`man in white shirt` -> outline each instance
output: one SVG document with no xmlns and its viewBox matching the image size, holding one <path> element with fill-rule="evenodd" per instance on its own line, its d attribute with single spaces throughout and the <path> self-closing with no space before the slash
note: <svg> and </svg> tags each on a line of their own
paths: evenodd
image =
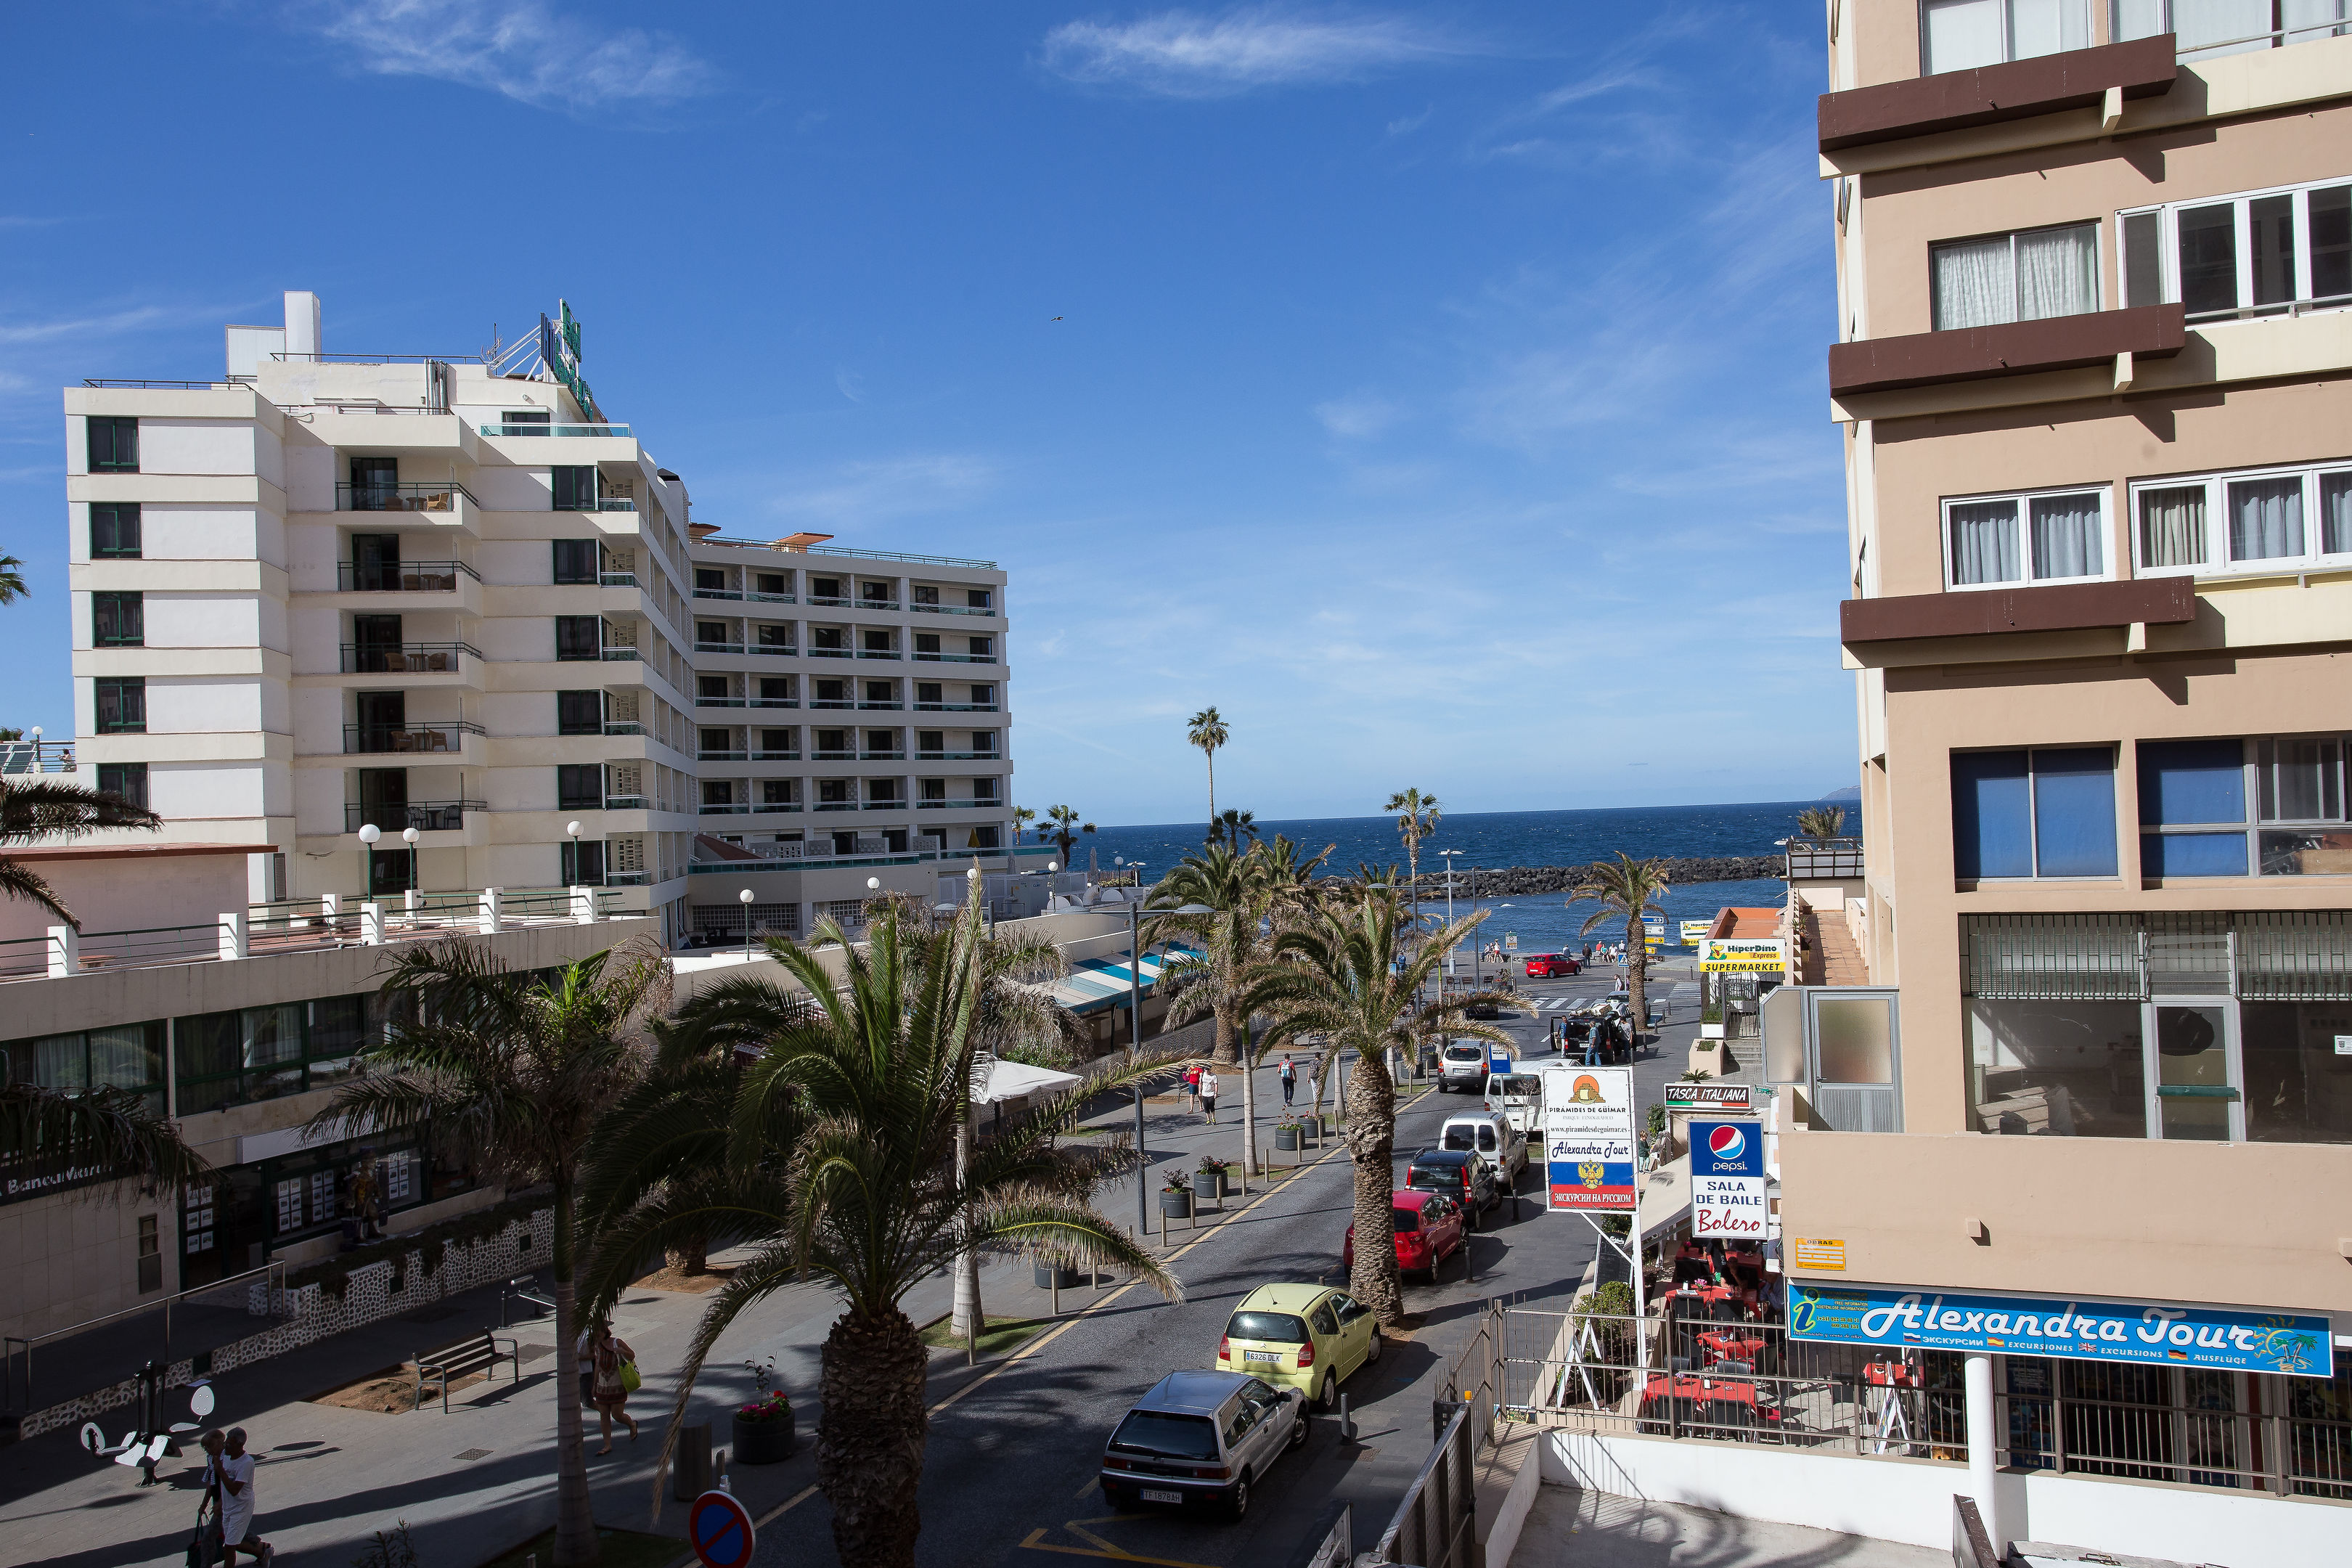
<svg viewBox="0 0 2352 1568">
<path fill-rule="evenodd" d="M 1216 1104 L 1220 1086 L 1213 1068 L 1203 1071 L 1200 1083 L 1200 1096 L 1207 1124 L 1214 1126 L 1216 1120 Z"/>
<path fill-rule="evenodd" d="M 259 1538 L 255 1527 L 255 1458 L 245 1451 L 246 1432 L 239 1426 L 227 1431 L 225 1452 L 210 1463 L 216 1480 L 223 1532 L 223 1563 L 226 1568 L 234 1568 L 240 1552 L 249 1555 L 255 1563 L 268 1568 L 274 1557 L 274 1548 Z"/>
</svg>

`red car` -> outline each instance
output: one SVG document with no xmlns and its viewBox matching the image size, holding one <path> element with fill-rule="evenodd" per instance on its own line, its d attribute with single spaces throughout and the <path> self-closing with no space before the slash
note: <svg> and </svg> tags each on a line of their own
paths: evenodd
<svg viewBox="0 0 2352 1568">
<path fill-rule="evenodd" d="M 1553 978 L 1577 975 L 1582 965 L 1578 958 L 1563 953 L 1544 953 L 1528 956 L 1525 963 L 1526 976 L 1538 978 Z"/>
<path fill-rule="evenodd" d="M 1463 1250 L 1465 1231 L 1460 1205 L 1442 1194 L 1402 1188 L 1392 1194 L 1392 1226 L 1394 1244 L 1400 1268 L 1405 1272 L 1426 1271 L 1433 1284 L 1444 1259 Z M 1353 1269 L 1353 1225 L 1349 1226 L 1343 1250 L 1343 1267 Z"/>
</svg>

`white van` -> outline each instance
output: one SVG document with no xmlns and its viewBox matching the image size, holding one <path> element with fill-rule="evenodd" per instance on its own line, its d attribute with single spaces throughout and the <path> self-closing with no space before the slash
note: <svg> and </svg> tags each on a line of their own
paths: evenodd
<svg viewBox="0 0 2352 1568">
<path fill-rule="evenodd" d="M 1532 1141 L 1540 1124 L 1542 1103 L 1541 1077 L 1534 1072 L 1490 1075 L 1486 1089 L 1484 1102 L 1486 1110 L 1504 1115 L 1515 1130 Z"/>
<path fill-rule="evenodd" d="M 1515 1190 L 1529 1162 L 1528 1139 L 1503 1112 L 1491 1110 L 1454 1115 L 1444 1122 L 1437 1147 L 1449 1151 L 1475 1151 L 1496 1168 L 1506 1190 Z"/>
</svg>

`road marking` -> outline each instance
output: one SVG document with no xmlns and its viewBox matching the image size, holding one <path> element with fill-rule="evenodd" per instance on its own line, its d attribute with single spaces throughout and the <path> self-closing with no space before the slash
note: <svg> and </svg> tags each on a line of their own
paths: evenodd
<svg viewBox="0 0 2352 1568">
<path fill-rule="evenodd" d="M 778 1517 L 816 1494 L 818 1488 L 812 1484 L 759 1518 L 755 1521 L 755 1527 L 763 1527 Z"/>
<path fill-rule="evenodd" d="M 1161 1568 L 1215 1568 L 1215 1566 L 1178 1560 L 1139 1555 L 1114 1549 L 1108 1550 L 1048 1543 L 1043 1541 L 1047 1530 L 1041 1526 L 1018 1545 L 1024 1549 L 1133 1563 L 1154 1564 Z"/>
</svg>

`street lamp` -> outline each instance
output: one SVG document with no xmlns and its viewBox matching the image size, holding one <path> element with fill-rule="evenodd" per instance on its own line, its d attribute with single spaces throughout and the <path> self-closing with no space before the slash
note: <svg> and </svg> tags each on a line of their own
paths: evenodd
<svg viewBox="0 0 2352 1568">
<path fill-rule="evenodd" d="M 1131 862 L 1137 873 L 1136 896 L 1129 900 L 1130 939 L 1128 952 L 1130 981 L 1130 1032 L 1129 1055 L 1131 1066 L 1139 1052 L 1140 1036 L 1139 926 L 1143 862 Z M 1145 1142 L 1144 1087 L 1139 1079 L 1134 1084 L 1136 1148 L 1139 1161 L 1138 1193 L 1139 1215 L 1139 1235 L 1149 1234 L 1148 1188 L 1149 1166 Z M 1186 903 L 1169 912 L 1184 916 L 1212 915 L 1216 911 L 1199 903 Z"/>
<path fill-rule="evenodd" d="M 372 858 L 374 847 L 382 836 L 381 830 L 374 823 L 366 823 L 359 829 L 358 836 L 362 844 L 362 899 L 366 899 L 373 891 L 373 869 Z"/>
<path fill-rule="evenodd" d="M 1447 901 L 1447 924 L 1450 931 L 1454 918 L 1454 897 L 1456 866 L 1454 858 L 1465 852 L 1459 848 L 1439 850 L 1440 855 L 1445 858 Z M 1446 975 L 1454 973 L 1454 950 L 1459 942 L 1449 946 L 1446 957 Z"/>
<path fill-rule="evenodd" d="M 403 829 L 402 837 L 408 849 L 409 889 L 413 891 L 419 888 L 417 859 L 418 829 L 412 825 Z"/>
<path fill-rule="evenodd" d="M 583 826 L 578 819 L 567 822 L 564 830 L 567 836 L 570 853 L 570 867 L 564 870 L 563 880 L 567 886 L 578 885 L 581 880 L 578 843 Z"/>
<path fill-rule="evenodd" d="M 744 955 L 746 962 L 750 962 L 752 922 L 751 906 L 754 900 L 754 890 L 746 887 L 738 893 L 739 900 L 742 906 L 745 922 L 744 931 Z"/>
</svg>

